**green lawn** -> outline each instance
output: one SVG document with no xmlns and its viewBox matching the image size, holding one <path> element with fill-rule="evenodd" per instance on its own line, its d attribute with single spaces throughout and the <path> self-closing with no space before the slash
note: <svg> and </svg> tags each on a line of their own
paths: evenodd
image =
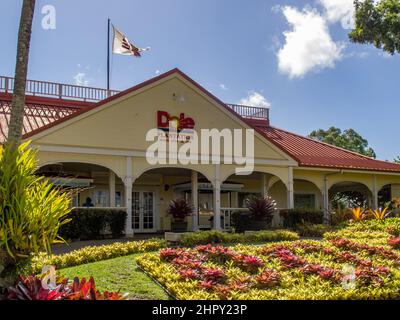
<svg viewBox="0 0 400 320">
<path fill-rule="evenodd" d="M 95 280 L 97 289 L 101 291 L 119 291 L 122 293 L 129 293 L 129 297 L 135 299 L 154 299 L 161 300 L 168 299 L 168 297 L 164 291 L 147 276 L 138 269 L 135 259 L 140 254 L 136 254 L 98 262 L 96 262 L 59 270 L 60 274 L 72 280 L 76 275 L 80 278 L 93 276 Z"/>
</svg>

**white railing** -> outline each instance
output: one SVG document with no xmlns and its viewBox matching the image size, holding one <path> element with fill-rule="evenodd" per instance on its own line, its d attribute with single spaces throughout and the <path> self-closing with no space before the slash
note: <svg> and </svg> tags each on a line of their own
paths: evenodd
<svg viewBox="0 0 400 320">
<path fill-rule="evenodd" d="M 250 210 L 246 208 L 221 208 L 221 215 L 223 218 L 223 225 L 221 226 L 224 231 L 230 231 L 231 229 L 231 222 L 232 214 L 236 212 L 247 212 Z M 273 215 L 273 219 L 272 220 L 271 225 L 273 228 L 277 228 L 282 227 L 283 220 L 282 219 L 280 215 L 280 211 L 286 209 L 278 208 Z"/>
<path fill-rule="evenodd" d="M 228 104 L 226 105 L 230 108 L 236 113 L 240 115 L 245 118 L 251 119 L 262 120 L 269 120 L 269 110 L 268 108 L 258 107 L 249 106 L 233 104 Z"/>
<path fill-rule="evenodd" d="M 83 86 L 50 82 L 33 80 L 27 80 L 26 85 L 26 93 L 35 96 L 53 97 L 61 99 L 67 99 L 92 102 L 96 102 L 102 100 L 119 93 L 119 91 Z M 14 78 L 2 76 L 0 76 L 0 92 L 13 93 L 14 85 Z"/>
<path fill-rule="evenodd" d="M 246 208 L 221 208 L 221 215 L 223 218 L 223 225 L 221 226 L 224 231 L 230 231 L 231 229 L 231 222 L 232 214 L 236 212 L 246 212 L 250 211 Z"/>
<path fill-rule="evenodd" d="M 97 102 L 119 93 L 121 91 L 114 90 L 110 90 L 99 88 L 58 83 L 52 82 L 32 80 L 26 80 L 26 94 L 37 96 L 49 97 L 61 99 L 66 99 L 93 102 Z M 235 104 L 225 104 L 233 111 L 243 117 L 248 119 L 263 120 L 269 120 L 269 108 L 248 106 Z M 14 85 L 14 78 L 4 76 L 0 76 L 0 92 L 13 93 Z"/>
</svg>

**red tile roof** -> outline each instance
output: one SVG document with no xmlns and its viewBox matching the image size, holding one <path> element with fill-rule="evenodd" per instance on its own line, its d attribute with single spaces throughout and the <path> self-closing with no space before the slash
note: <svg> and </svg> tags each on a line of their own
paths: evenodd
<svg viewBox="0 0 400 320">
<path fill-rule="evenodd" d="M 364 170 L 383 171 L 400 172 L 400 164 L 377 160 L 340 148 L 324 143 L 293 133 L 284 130 L 269 126 L 270 127 L 259 127 L 265 137 L 283 150 L 299 162 L 299 166 L 331 168 L 345 169 Z"/>
<path fill-rule="evenodd" d="M 40 97 L 27 96 L 26 100 L 25 113 L 23 124 L 23 134 L 25 135 L 35 131 L 57 121 L 62 119 L 91 104 L 86 102 L 70 101 Z M 12 96 L 8 94 L 0 93 L 0 144 L 4 143 L 8 133 L 8 128 L 10 119 L 11 103 Z"/>
<path fill-rule="evenodd" d="M 264 123 L 246 119 L 237 114 L 224 103 L 178 69 L 174 69 L 97 103 L 92 103 L 79 101 L 27 96 L 24 123 L 24 138 L 28 138 L 39 132 L 40 132 L 83 113 L 98 107 L 117 98 L 151 84 L 174 73 L 178 73 L 218 103 L 227 108 L 227 110 L 237 116 L 246 123 L 254 128 L 267 139 L 299 163 L 299 166 L 310 167 L 330 168 L 360 170 L 395 172 L 400 172 L 400 165 L 393 163 L 377 160 L 327 144 L 280 129 L 269 126 Z M 9 95 L 0 93 L 0 143 L 2 143 L 7 133 L 11 96 Z"/>
</svg>

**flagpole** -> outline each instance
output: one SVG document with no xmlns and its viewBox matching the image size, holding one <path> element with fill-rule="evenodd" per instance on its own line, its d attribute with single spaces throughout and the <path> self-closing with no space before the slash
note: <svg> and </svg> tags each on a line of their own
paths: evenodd
<svg viewBox="0 0 400 320">
<path fill-rule="evenodd" d="M 108 18 L 108 24 L 107 41 L 107 90 L 110 90 L 110 18 Z"/>
</svg>

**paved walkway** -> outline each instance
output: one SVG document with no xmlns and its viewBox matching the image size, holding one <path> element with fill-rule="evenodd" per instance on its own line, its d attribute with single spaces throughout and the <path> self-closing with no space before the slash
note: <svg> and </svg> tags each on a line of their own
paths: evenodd
<svg viewBox="0 0 400 320">
<path fill-rule="evenodd" d="M 89 246 L 99 246 L 106 245 L 118 242 L 122 242 L 137 241 L 144 240 L 152 238 L 163 238 L 165 234 L 137 234 L 132 238 L 110 239 L 79 241 L 72 242 L 65 244 L 57 244 L 52 246 L 52 253 L 56 255 L 60 255 Z"/>
</svg>

